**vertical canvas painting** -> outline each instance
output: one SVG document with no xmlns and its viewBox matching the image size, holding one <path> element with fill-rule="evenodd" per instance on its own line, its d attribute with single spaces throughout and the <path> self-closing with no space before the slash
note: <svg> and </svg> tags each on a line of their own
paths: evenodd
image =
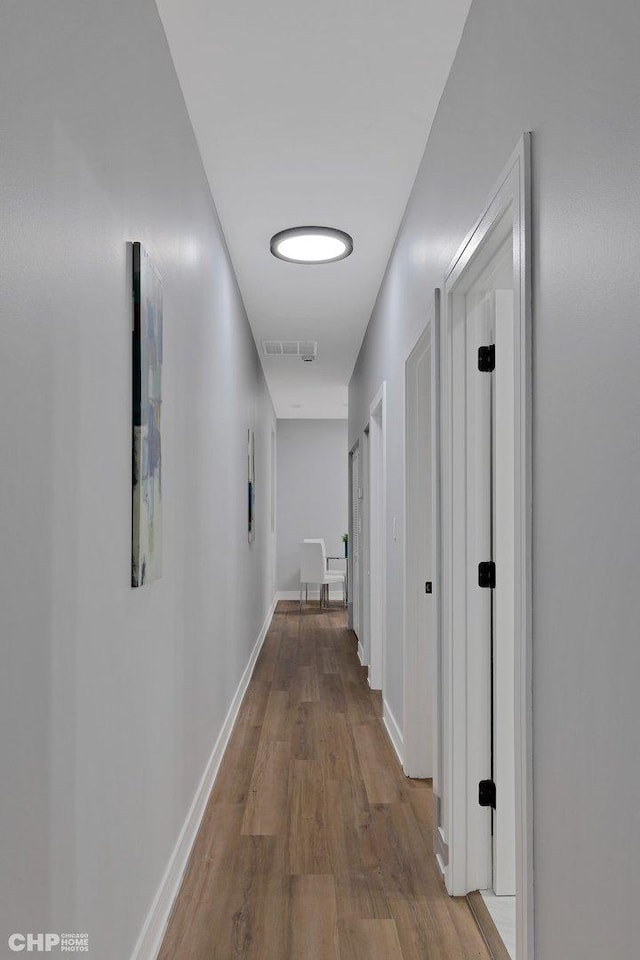
<svg viewBox="0 0 640 960">
<path fill-rule="evenodd" d="M 132 552 L 131 583 L 134 588 L 161 577 L 162 571 L 162 498 L 161 475 L 162 325 L 162 280 L 140 242 L 133 245 L 133 411 L 132 460 Z"/>
<path fill-rule="evenodd" d="M 253 542 L 255 538 L 255 473 L 254 450 L 254 432 L 248 429 L 248 541 Z"/>
</svg>

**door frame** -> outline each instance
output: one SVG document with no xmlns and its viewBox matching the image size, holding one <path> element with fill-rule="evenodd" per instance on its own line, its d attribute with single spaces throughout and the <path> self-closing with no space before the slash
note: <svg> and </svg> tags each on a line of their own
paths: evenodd
<svg viewBox="0 0 640 960">
<path fill-rule="evenodd" d="M 437 657 L 439 573 L 438 535 L 439 519 L 438 494 L 439 457 L 438 444 L 438 332 L 439 318 L 436 314 L 430 319 L 405 362 L 405 500 L 404 521 L 405 525 L 404 628 L 404 667 L 403 767 L 408 777 L 436 778 L 439 751 L 436 704 L 438 689 Z M 430 518 L 431 538 L 426 567 L 417 578 L 410 577 L 410 571 L 415 571 L 423 556 L 413 533 L 415 516 L 421 508 L 421 491 L 419 487 L 419 467 L 415 456 L 418 434 L 429 429 L 429 465 L 431 488 Z M 417 403 L 415 381 L 418 360 L 428 353 L 429 375 L 429 409 L 422 412 Z M 421 618 L 415 606 L 417 591 L 425 589 L 423 578 L 431 580 L 433 593 L 429 596 L 429 623 L 426 631 L 421 628 Z"/>
<path fill-rule="evenodd" d="M 367 423 L 360 437 L 361 502 L 361 537 L 360 560 L 361 567 L 360 576 L 361 585 L 360 604 L 360 612 L 361 634 L 359 649 L 360 662 L 364 666 L 368 666 L 370 662 L 370 559 L 369 536 L 369 424 Z"/>
<path fill-rule="evenodd" d="M 362 621 L 361 587 L 362 569 L 361 557 L 362 549 L 362 523 L 361 508 L 359 512 L 359 520 L 357 560 L 357 578 L 355 561 L 356 555 L 355 517 L 353 508 L 355 475 L 353 466 L 356 455 L 358 460 L 358 489 L 356 493 L 356 498 L 361 499 L 359 495 L 359 489 L 361 485 L 362 463 L 362 452 L 359 438 L 348 453 L 348 481 L 349 487 L 348 510 L 349 543 L 347 553 L 347 563 L 349 588 L 348 605 L 348 623 L 358 639 L 360 648 L 361 643 Z"/>
<path fill-rule="evenodd" d="M 513 241 L 514 314 L 515 536 L 514 550 L 515 616 L 515 751 L 516 793 L 516 929 L 518 960 L 534 960 L 533 901 L 532 736 L 532 649 L 531 634 L 532 530 L 531 321 L 530 214 L 530 135 L 525 133 L 514 151 L 484 210 L 456 254 L 444 282 L 441 348 L 442 417 L 442 612 L 441 655 L 446 668 L 446 707 L 440 719 L 447 726 L 447 838 L 449 862 L 445 869 L 445 881 L 450 895 L 470 893 L 469 880 L 476 868 L 472 818 L 477 800 L 477 784 L 472 782 L 475 729 L 474 702 L 469 698 L 468 667 L 473 654 L 468 645 L 467 597 L 474 595 L 468 589 L 473 580 L 477 558 L 467 556 L 467 517 L 466 434 L 463 440 L 453 429 L 466 388 L 465 335 L 457 328 L 454 295 L 491 243 L 495 243 L 499 225 L 510 221 Z"/>
<path fill-rule="evenodd" d="M 369 587 L 369 684 L 372 689 L 381 689 L 385 693 L 386 643 L 386 569 L 387 564 L 386 507 L 387 464 L 386 421 L 386 381 L 383 381 L 370 405 L 369 430 L 369 468 L 368 472 L 369 500 L 368 546 L 370 570 Z"/>
</svg>

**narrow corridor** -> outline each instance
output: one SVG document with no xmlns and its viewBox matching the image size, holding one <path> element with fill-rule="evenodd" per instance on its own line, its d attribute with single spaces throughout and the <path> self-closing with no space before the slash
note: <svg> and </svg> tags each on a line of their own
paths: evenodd
<svg viewBox="0 0 640 960">
<path fill-rule="evenodd" d="M 489 955 L 465 901 L 448 898 L 432 855 L 431 791 L 427 782 L 405 779 L 382 725 L 380 697 L 370 691 L 342 607 L 321 612 L 310 603 L 300 615 L 297 603 L 280 601 L 218 775 L 158 960 L 453 960 L 488 960 Z"/>
</svg>

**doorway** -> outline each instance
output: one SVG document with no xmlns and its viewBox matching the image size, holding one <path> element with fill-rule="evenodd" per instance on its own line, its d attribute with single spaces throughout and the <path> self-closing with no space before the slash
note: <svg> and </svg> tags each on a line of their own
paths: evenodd
<svg viewBox="0 0 640 960">
<path fill-rule="evenodd" d="M 475 519 L 475 533 L 471 545 L 472 557 L 483 564 L 476 590 L 475 644 L 486 653 L 484 681 L 479 688 L 487 694 L 486 704 L 479 704 L 478 717 L 483 713 L 487 727 L 489 756 L 485 758 L 485 779 L 480 780 L 478 794 L 488 847 L 486 880 L 482 879 L 482 897 L 512 959 L 516 956 L 515 934 L 516 912 L 515 863 L 516 828 L 515 817 L 514 564 L 514 451 L 513 342 L 514 309 L 513 302 L 513 245 L 510 233 L 500 249 L 492 255 L 466 293 L 466 317 L 469 359 L 477 362 L 468 382 L 470 398 L 469 423 L 475 439 L 476 452 L 471 481 L 478 495 L 470 510 L 470 519 Z"/>
<path fill-rule="evenodd" d="M 349 579 L 350 588 L 349 593 L 349 602 L 351 617 L 351 626 L 361 645 L 361 638 L 361 529 L 362 525 L 361 512 L 361 463 L 360 446 L 357 442 L 350 453 L 350 527 L 351 531 L 350 544 L 348 551 Z"/>
<path fill-rule="evenodd" d="M 442 829 L 449 859 L 444 868 L 446 887 L 452 895 L 464 895 L 478 889 L 515 899 L 515 938 L 509 949 L 514 960 L 533 960 L 531 779 L 530 502 L 531 441 L 530 418 L 529 191 L 529 142 L 525 136 L 500 180 L 487 207 L 458 254 L 446 278 L 443 297 L 441 364 L 442 382 L 442 625 L 440 657 L 443 667 L 438 723 L 445 745 Z"/>
<path fill-rule="evenodd" d="M 433 778 L 437 753 L 434 701 L 435 693 L 438 577 L 437 572 L 437 514 L 436 371 L 435 318 L 432 318 L 418 341 L 405 364 L 405 419 L 406 479 L 405 502 L 405 597 L 404 676 L 403 767 L 407 776 L 417 778 Z"/>
<path fill-rule="evenodd" d="M 369 568 L 370 573 L 368 586 L 369 600 L 369 620 L 368 625 L 369 645 L 369 682 L 372 689 L 382 689 L 384 698 L 384 680 L 386 636 L 386 409 L 386 384 L 383 382 L 370 406 L 368 452 L 369 450 L 368 479 L 369 507 L 368 538 Z"/>
<path fill-rule="evenodd" d="M 369 517 L 370 507 L 369 484 L 369 425 L 367 424 L 360 440 L 361 456 L 360 460 L 361 482 L 360 495 L 361 493 L 360 512 L 361 525 L 360 532 L 360 553 L 361 581 L 360 608 L 361 612 L 360 623 L 361 632 L 358 650 L 361 664 L 368 666 L 370 662 L 370 580 Z"/>
</svg>

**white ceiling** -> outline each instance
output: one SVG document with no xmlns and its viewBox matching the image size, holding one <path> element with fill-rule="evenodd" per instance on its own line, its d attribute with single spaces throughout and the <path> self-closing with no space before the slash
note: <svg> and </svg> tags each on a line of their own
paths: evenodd
<svg viewBox="0 0 640 960">
<path fill-rule="evenodd" d="M 283 417 L 346 417 L 347 387 L 464 24 L 471 0 L 157 0 L 158 6 L 278 416 Z M 352 235 L 355 249 L 349 258 L 332 264 L 302 265 L 280 261 L 269 253 L 270 236 L 286 227 L 309 224 L 339 227 Z M 297 358 L 267 357 L 262 354 L 261 339 L 317 339 L 319 357 L 311 364 Z"/>
</svg>

